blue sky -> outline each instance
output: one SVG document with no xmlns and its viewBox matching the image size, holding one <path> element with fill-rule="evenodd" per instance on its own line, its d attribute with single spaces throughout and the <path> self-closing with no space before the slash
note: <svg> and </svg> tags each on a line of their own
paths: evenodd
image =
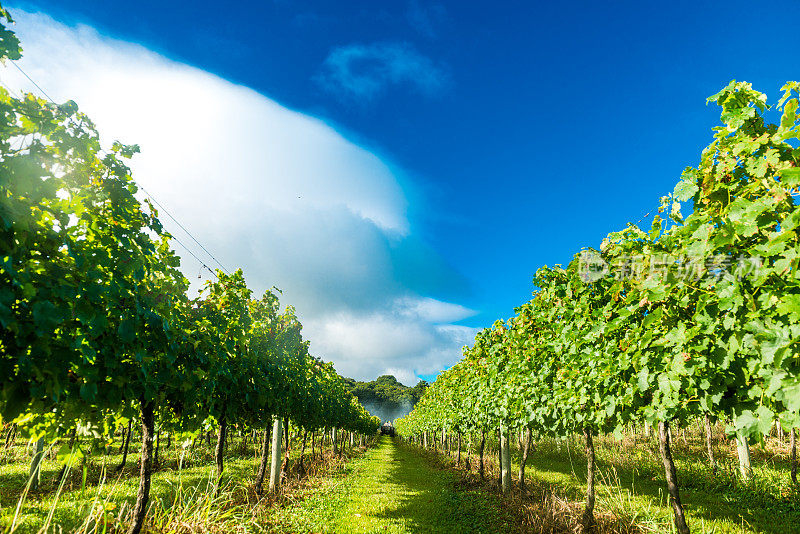
<svg viewBox="0 0 800 534">
<path fill-rule="evenodd" d="M 656 208 L 660 196 L 670 191 L 685 166 L 696 163 L 718 120 L 717 110 L 704 101 L 732 79 L 750 81 L 774 100 L 783 82 L 800 78 L 800 33 L 796 28 L 800 5 L 796 2 L 600 2 L 488 4 L 484 2 L 308 2 L 284 0 L 226 6 L 216 2 L 140 2 L 40 0 L 10 5 L 31 13 L 39 11 L 70 27 L 83 23 L 107 37 L 140 45 L 178 63 L 187 64 L 253 90 L 289 109 L 317 119 L 381 161 L 403 194 L 375 193 L 405 217 L 402 223 L 379 222 L 384 238 L 370 232 L 364 239 L 388 240 L 384 250 L 391 281 L 375 287 L 396 299 L 407 293 L 425 303 L 448 303 L 475 313 L 442 312 L 432 323 L 473 328 L 487 326 L 530 297 L 532 275 L 540 265 L 566 262 L 584 246 L 597 246 L 606 234 Z M 427 377 L 433 370 L 399 355 L 397 366 Z M 452 364 L 453 352 L 436 360 L 435 367 Z M 365 295 L 373 309 L 381 304 Z M 350 257 L 360 267 L 358 252 Z"/>
</svg>

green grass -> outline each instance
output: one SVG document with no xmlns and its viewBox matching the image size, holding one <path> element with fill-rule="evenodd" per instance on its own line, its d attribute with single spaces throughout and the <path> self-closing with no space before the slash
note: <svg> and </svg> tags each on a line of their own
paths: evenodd
<svg viewBox="0 0 800 534">
<path fill-rule="evenodd" d="M 126 467 L 121 473 L 114 473 L 114 468 L 121 460 L 121 455 L 110 455 L 94 459 L 87 467 L 85 484 L 83 471 L 79 465 L 72 471 L 61 493 L 57 494 L 56 479 L 60 466 L 53 458 L 43 461 L 42 486 L 38 492 L 27 495 L 16 521 L 15 532 L 24 533 L 37 531 L 45 524 L 49 513 L 53 510 L 52 524 L 61 526 L 65 531 L 75 531 L 91 517 L 107 516 L 109 523 L 133 504 L 138 486 L 138 454 L 133 450 L 128 459 Z M 166 466 L 153 475 L 151 493 L 151 502 L 167 508 L 171 506 L 177 495 L 183 491 L 202 491 L 207 493 L 213 486 L 213 472 L 208 463 L 200 463 L 200 455 L 195 454 L 193 467 L 177 469 L 177 454 L 168 455 Z M 20 498 L 28 479 L 29 459 L 21 459 L 12 463 L 5 463 L 0 466 L 0 528 L 4 531 L 10 527 Z M 234 456 L 227 459 L 225 470 L 227 483 L 234 485 L 251 477 L 256 465 L 255 460 L 248 457 Z M 106 480 L 101 482 L 104 461 L 108 467 Z"/>
<path fill-rule="evenodd" d="M 199 445 L 187 455 L 183 468 L 178 469 L 178 448 L 161 449 L 162 466 L 154 475 L 149 520 L 155 531 L 166 533 L 334 532 L 349 533 L 392 532 L 566 532 L 575 526 L 584 499 L 585 463 L 582 440 L 540 440 L 529 457 L 526 476 L 532 495 L 526 500 L 500 498 L 492 487 L 463 481 L 468 475 L 450 468 L 454 460 L 382 437 L 377 446 L 346 461 L 329 453 L 309 469 L 310 475 L 301 482 L 293 478 L 282 495 L 259 501 L 250 488 L 258 463 L 258 444 L 250 442 L 245 450 L 238 441 L 228 447 L 223 491 L 216 497 L 213 490 L 213 457 L 210 446 Z M 735 449 L 727 440 L 719 440 L 716 453 L 722 467 L 715 473 L 707 466 L 701 434 L 692 430 L 677 435 L 673 444 L 682 496 L 693 532 L 725 534 L 754 533 L 787 534 L 800 532 L 800 493 L 788 479 L 787 448 L 771 440 L 766 448 L 752 447 L 754 478 L 746 483 L 737 475 Z M 103 531 L 103 525 L 122 527 L 138 487 L 138 453 L 133 443 L 126 468 L 119 474 L 112 473 L 122 456 L 95 451 L 88 459 L 85 482 L 80 467 L 72 472 L 59 496 L 55 481 L 59 465 L 52 452 L 43 463 L 42 487 L 23 501 L 15 532 L 37 533 L 53 512 L 50 532 Z M 671 514 L 664 494 L 664 475 L 655 444 L 640 437 L 619 442 L 610 437 L 597 438 L 599 533 L 671 532 Z M 0 450 L 0 532 L 7 532 L 28 478 L 30 451 L 21 442 L 9 450 Z M 495 455 L 487 451 L 490 479 L 497 474 Z M 295 443 L 291 456 L 296 463 L 299 449 Z M 103 483 L 103 464 L 110 467 Z"/>
<path fill-rule="evenodd" d="M 149 521 L 168 526 L 163 532 L 211 531 L 222 532 L 264 532 L 261 526 L 273 505 L 273 501 L 258 503 L 250 487 L 258 467 L 258 446 L 252 443 L 245 449 L 231 443 L 226 454 L 223 490 L 215 496 L 213 456 L 209 447 L 199 446 L 185 456 L 180 469 L 178 465 L 180 448 L 161 449 L 161 466 L 154 474 L 152 480 Z M 53 454 L 47 455 L 42 466 L 42 482 L 39 490 L 26 496 L 14 523 L 15 533 L 37 533 L 47 522 L 48 514 L 53 514 L 48 531 L 59 532 L 92 531 L 103 532 L 104 527 L 123 526 L 125 516 L 134 502 L 138 486 L 139 455 L 133 442 L 126 466 L 119 474 L 113 470 L 121 461 L 121 455 L 96 452 L 88 459 L 85 474 L 79 465 L 70 474 L 60 494 L 56 482 L 60 466 Z M 27 484 L 30 457 L 25 445 L 18 445 L 10 450 L 0 452 L 0 532 L 7 532 L 11 525 L 19 502 Z M 318 469 L 324 472 L 326 465 L 339 465 L 340 459 L 333 460 L 328 446 L 326 460 L 310 466 L 312 473 Z M 296 443 L 289 454 L 295 463 L 298 458 L 299 448 Z M 192 528 L 175 529 L 177 523 L 191 524 Z M 306 452 L 306 463 L 310 452 L 310 445 Z"/>
<path fill-rule="evenodd" d="M 772 443 L 768 448 L 752 447 L 754 477 L 747 483 L 739 477 L 735 448 L 725 440 L 718 441 L 716 453 L 721 468 L 715 473 L 709 468 L 700 432 L 683 438 L 676 436 L 673 446 L 682 500 L 693 532 L 726 534 L 743 533 L 797 534 L 800 530 L 800 491 L 790 483 L 787 450 Z M 606 516 L 608 531 L 670 532 L 672 528 L 672 514 L 666 496 L 663 467 L 654 441 L 626 439 L 620 442 L 611 437 L 602 437 L 595 440 L 598 463 L 597 516 Z M 576 438 L 569 440 L 540 440 L 529 457 L 526 468 L 526 479 L 536 495 L 556 495 L 579 510 L 585 498 L 586 463 L 582 440 Z M 492 469 L 492 476 L 496 476 L 496 461 L 493 454 L 488 456 Z M 514 474 L 516 479 L 519 455 L 513 450 Z"/>
<path fill-rule="evenodd" d="M 282 510 L 275 518 L 276 527 L 286 532 L 392 533 L 423 532 L 463 533 L 474 532 L 513 532 L 518 530 L 495 497 L 484 492 L 458 489 L 456 473 L 434 468 L 423 454 L 410 448 L 397 445 L 391 438 L 383 437 L 377 446 L 369 451 L 365 456 L 350 463 L 343 475 L 328 480 L 309 497 L 296 505 Z"/>
<path fill-rule="evenodd" d="M 719 447 L 717 453 L 722 467 L 715 475 L 709 467 L 699 440 L 693 442 L 676 439 L 674 450 L 682 501 L 687 512 L 690 525 L 700 532 L 728 533 L 757 532 L 780 534 L 790 534 L 800 532 L 800 493 L 789 488 L 788 469 L 780 471 L 781 463 L 766 461 L 774 455 L 753 449 L 754 477 L 750 482 L 740 481 L 737 472 L 735 454 L 729 446 Z M 665 496 L 664 471 L 654 445 L 646 442 L 620 443 L 607 438 L 599 441 L 599 466 L 605 483 L 600 486 L 601 502 L 619 513 L 639 516 L 641 521 L 655 524 L 660 529 L 671 526 L 671 515 Z M 584 454 L 576 442 L 565 455 L 566 443 L 559 450 L 551 444 L 551 448 L 541 447 L 541 454 L 533 455 L 534 473 L 544 477 L 560 476 L 562 484 L 566 475 L 572 475 L 573 465 L 581 483 L 585 478 Z M 577 480 L 571 477 L 572 484 Z"/>
</svg>

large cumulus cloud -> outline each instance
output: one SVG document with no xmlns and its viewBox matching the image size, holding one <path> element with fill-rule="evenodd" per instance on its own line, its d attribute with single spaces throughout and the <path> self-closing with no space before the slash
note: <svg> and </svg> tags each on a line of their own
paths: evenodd
<svg viewBox="0 0 800 534">
<path fill-rule="evenodd" d="M 142 151 L 132 162 L 134 177 L 229 268 L 242 266 L 250 284 L 258 293 L 274 285 L 282 288 L 285 302 L 296 305 L 316 354 L 335 363 L 341 372 L 361 379 L 392 371 L 407 383 L 415 381 L 416 374 L 434 373 L 458 359 L 460 346 L 468 342 L 474 330 L 453 324 L 473 313 L 468 309 L 420 294 L 440 280 L 459 279 L 416 235 L 407 215 L 408 201 L 402 171 L 384 157 L 347 139 L 324 121 L 288 109 L 257 92 L 191 66 L 174 62 L 141 46 L 108 38 L 86 26 L 67 26 L 41 14 L 13 10 L 25 53 L 21 65 L 57 102 L 72 99 L 95 121 L 107 146 L 113 140 L 140 144 Z M 3 84 L 32 91 L 32 85 L 11 66 L 0 67 Z M 178 246 L 187 276 L 196 282 L 209 274 Z M 162 216 L 165 226 L 198 254 L 202 254 L 168 217 Z"/>
</svg>

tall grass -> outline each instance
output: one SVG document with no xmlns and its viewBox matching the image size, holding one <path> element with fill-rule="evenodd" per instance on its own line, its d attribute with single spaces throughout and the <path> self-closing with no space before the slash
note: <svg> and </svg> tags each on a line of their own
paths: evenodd
<svg viewBox="0 0 800 534">
<path fill-rule="evenodd" d="M 305 476 L 301 478 L 297 468 L 299 447 L 295 446 L 290 450 L 290 467 L 279 494 L 256 495 L 250 486 L 258 465 L 260 445 L 251 442 L 247 448 L 231 447 L 227 453 L 226 476 L 218 493 L 215 484 L 213 454 L 201 447 L 191 451 L 176 447 L 162 451 L 161 467 L 154 474 L 146 527 L 153 531 L 163 533 L 227 532 L 246 533 L 266 532 L 276 508 L 292 500 L 315 480 L 341 469 L 348 460 L 347 456 L 334 455 L 328 450 L 311 459 L 308 450 L 305 456 Z M 64 476 L 56 483 L 60 464 L 52 448 L 47 450 L 42 468 L 42 484 L 38 491 L 30 492 L 31 482 L 27 472 L 29 459 L 25 445 L 18 445 L 4 453 L 0 465 L 0 532 L 20 534 L 74 532 L 80 534 L 116 533 L 125 531 L 128 526 L 138 483 L 138 451 L 132 442 L 126 468 L 111 477 L 112 468 L 120 461 L 121 455 L 105 453 L 88 457 L 82 462 L 69 462 Z M 353 454 L 360 454 L 364 450 L 356 449 Z"/>
<path fill-rule="evenodd" d="M 751 532 L 800 533 L 800 489 L 792 484 L 789 477 L 788 443 L 772 436 L 765 444 L 752 447 L 753 477 L 744 481 L 739 473 L 735 446 L 725 435 L 720 425 L 715 430 L 714 448 L 718 467 L 714 470 L 707 458 L 702 425 L 692 425 L 674 432 L 673 448 L 683 500 L 687 508 L 693 532 L 738 533 Z M 660 459 L 654 434 L 648 439 L 642 434 L 630 433 L 617 440 L 612 436 L 601 436 L 595 439 L 597 458 L 597 499 L 595 513 L 598 523 L 598 532 L 640 533 L 673 532 L 671 511 L 665 489 L 663 464 Z M 525 495 L 513 494 L 507 497 L 509 504 L 517 508 L 532 532 L 576 532 L 585 498 L 586 460 L 582 437 L 574 436 L 567 439 L 538 439 L 528 458 Z M 472 448 L 471 473 L 463 472 L 468 483 L 482 485 L 489 491 L 497 491 L 497 442 L 490 438 L 485 455 L 486 482 L 481 484 L 476 475 L 478 461 Z M 519 452 L 515 442 L 512 452 L 514 476 L 518 470 Z M 454 459 L 435 453 L 444 466 L 454 467 Z"/>
</svg>

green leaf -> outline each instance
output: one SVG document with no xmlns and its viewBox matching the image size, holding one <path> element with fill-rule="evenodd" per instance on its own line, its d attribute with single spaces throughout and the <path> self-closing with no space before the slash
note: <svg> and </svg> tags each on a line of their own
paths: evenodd
<svg viewBox="0 0 800 534">
<path fill-rule="evenodd" d="M 782 183 L 789 187 L 798 187 L 800 184 L 800 167 L 793 167 L 780 171 L 780 179 Z"/>
<path fill-rule="evenodd" d="M 794 323 L 800 322 L 800 294 L 788 294 L 782 296 L 776 307 L 778 313 L 788 316 Z"/>
<path fill-rule="evenodd" d="M 129 319 L 124 319 L 120 324 L 118 328 L 118 333 L 122 342 L 126 343 L 131 343 L 135 338 L 135 333 L 133 321 Z"/>
<path fill-rule="evenodd" d="M 76 445 L 71 446 L 67 443 L 63 443 L 59 449 L 57 455 L 57 460 L 60 464 L 65 465 L 69 468 L 71 468 L 75 466 L 77 462 L 83 459 L 85 455 L 81 448 Z"/>
<path fill-rule="evenodd" d="M 681 180 L 674 188 L 673 196 L 679 201 L 683 202 L 692 198 L 699 190 L 693 175 Z"/>
<path fill-rule="evenodd" d="M 81 398 L 88 402 L 94 401 L 97 393 L 97 384 L 93 382 L 85 383 L 80 386 L 80 394 Z"/>
</svg>

